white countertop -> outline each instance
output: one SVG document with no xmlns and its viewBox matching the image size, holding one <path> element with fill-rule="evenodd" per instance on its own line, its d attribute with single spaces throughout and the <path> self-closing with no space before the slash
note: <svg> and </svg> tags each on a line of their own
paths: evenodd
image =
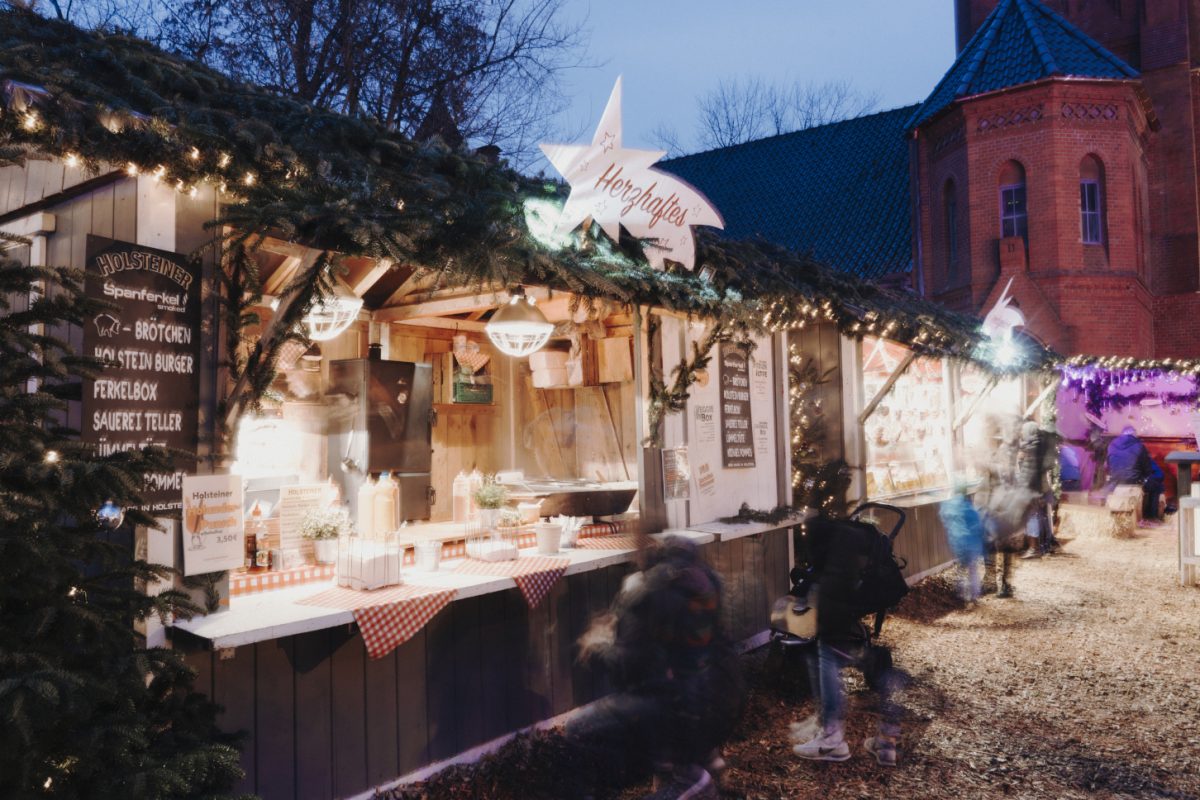
<svg viewBox="0 0 1200 800">
<path fill-rule="evenodd" d="M 353 612 L 300 604 L 296 601 L 315 595 L 330 588 L 331 582 L 319 582 L 291 588 L 232 598 L 228 610 L 175 623 L 174 627 L 209 641 L 214 649 L 230 648 L 333 627 L 354 622 Z M 453 571 L 460 558 L 442 562 L 442 568 L 435 572 L 423 572 L 410 567 L 402 571 L 404 581 L 416 585 L 457 589 L 457 600 L 516 588 L 512 578 L 464 574 Z M 570 560 L 565 575 L 582 573 L 629 561 L 635 552 L 631 549 L 612 550 L 570 549 L 557 554 Z M 652 536 L 680 535 L 691 539 L 699 545 L 710 543 L 715 538 L 712 532 L 691 529 L 666 531 Z"/>
</svg>

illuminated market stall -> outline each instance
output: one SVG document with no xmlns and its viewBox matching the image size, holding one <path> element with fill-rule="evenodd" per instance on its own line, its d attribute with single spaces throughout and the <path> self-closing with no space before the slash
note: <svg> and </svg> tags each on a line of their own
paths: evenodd
<svg viewBox="0 0 1200 800">
<path fill-rule="evenodd" d="M 840 459 L 849 464 L 853 497 L 919 497 L 947 487 L 969 420 L 955 395 L 1010 397 L 990 376 L 1041 365 L 1040 350 L 997 371 L 975 320 L 953 315 L 912 296 L 859 282 L 762 242 L 728 242 L 692 225 L 720 226 L 719 214 L 672 177 L 621 160 L 618 84 L 591 145 L 553 145 L 546 150 L 569 186 L 530 181 L 477 155 L 413 142 L 356 120 L 319 111 L 179 61 L 130 38 L 99 38 L 62 26 L 36 31 L 44 55 L 35 63 L 2 64 L 3 133 L 33 155 L 0 171 L 0 222 L 28 264 L 64 264 L 87 271 L 87 292 L 114 305 L 70 333 L 79 347 L 112 363 L 81 392 L 68 420 L 101 455 L 156 443 L 192 453 L 146 486 L 145 504 L 162 528 L 137 530 L 138 555 L 179 571 L 171 586 L 190 591 L 207 615 L 144 628 L 149 642 L 185 650 L 200 689 L 225 707 L 222 727 L 245 731 L 243 788 L 269 797 L 352 796 L 572 710 L 608 692 L 608 679 L 577 663 L 575 642 L 593 615 L 607 608 L 648 536 L 670 532 L 693 539 L 724 578 L 726 627 L 745 648 L 764 642 L 771 600 L 785 593 L 799 506 L 828 507 Z M 64 90 L 57 78 L 81 51 L 102 65 Z M 119 77 L 149 62 L 174 64 L 131 86 Z M 644 242 L 654 221 L 675 237 Z"/>
</svg>

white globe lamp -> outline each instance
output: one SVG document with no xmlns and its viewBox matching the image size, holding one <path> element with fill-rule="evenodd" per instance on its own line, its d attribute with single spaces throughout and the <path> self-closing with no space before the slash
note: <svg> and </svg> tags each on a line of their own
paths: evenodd
<svg viewBox="0 0 1200 800">
<path fill-rule="evenodd" d="M 525 294 L 522 286 L 512 290 L 509 302 L 499 308 L 485 325 L 485 330 L 492 343 L 504 354 L 516 357 L 525 357 L 541 349 L 547 343 L 555 325 L 550 322 Z"/>
<path fill-rule="evenodd" d="M 356 319 L 363 306 L 363 300 L 344 288 L 340 283 L 336 283 L 332 294 L 315 301 L 302 320 L 307 338 L 312 341 L 326 341 L 334 338 L 346 330 Z"/>
</svg>

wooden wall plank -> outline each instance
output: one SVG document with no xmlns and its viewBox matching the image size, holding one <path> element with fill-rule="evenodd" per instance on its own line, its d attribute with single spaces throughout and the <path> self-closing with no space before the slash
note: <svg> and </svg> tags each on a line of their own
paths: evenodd
<svg viewBox="0 0 1200 800">
<path fill-rule="evenodd" d="M 455 706 L 451 709 L 442 710 L 455 715 L 456 751 L 465 750 L 483 742 L 483 670 L 488 669 L 490 665 L 483 655 L 480 642 L 480 604 L 489 598 L 472 597 L 456 601 L 451 608 L 454 618 L 453 628 L 454 632 L 453 649 Z"/>
<path fill-rule="evenodd" d="M 400 774 L 399 759 L 399 731 L 401 716 L 397 701 L 397 654 L 395 650 L 381 659 L 365 659 L 366 749 L 367 763 L 367 779 L 369 785 L 378 785 Z"/>
<path fill-rule="evenodd" d="M 516 645 L 507 629 L 507 605 L 502 594 L 496 593 L 482 598 L 479 610 L 479 628 L 480 666 L 482 681 L 481 719 L 482 725 L 481 732 L 484 742 L 511 731 L 508 716 L 508 697 L 518 692 L 521 688 L 514 678 L 517 673 L 511 667 L 512 658 Z"/>
<path fill-rule="evenodd" d="M 365 674 L 366 651 L 362 638 L 356 630 L 350 631 L 347 626 L 331 629 L 332 709 L 331 713 L 333 776 L 335 796 L 342 797 L 362 791 L 367 785 Z"/>
<path fill-rule="evenodd" d="M 431 761 L 429 751 L 426 640 L 426 630 L 423 629 L 395 650 L 396 669 L 399 744 L 398 751 L 398 773 L 403 774 L 414 770 Z"/>
<path fill-rule="evenodd" d="M 551 646 L 552 630 L 548 603 L 544 601 L 541 605 L 528 611 L 528 648 L 525 661 L 525 682 L 528 704 L 525 718 L 532 722 L 552 717 L 553 699 L 553 689 L 551 669 L 552 650 Z"/>
<path fill-rule="evenodd" d="M 45 166 L 42 177 L 41 198 L 50 197 L 61 192 L 64 186 L 64 165 L 62 161 L 55 159 L 44 162 Z"/>
<path fill-rule="evenodd" d="M 97 236 L 113 238 L 114 212 L 114 186 L 110 184 L 100 188 L 91 193 L 92 201 L 92 211 L 91 232 Z"/>
<path fill-rule="evenodd" d="M 8 193 L 5 202 L 5 213 L 10 212 L 20 208 L 24 203 L 25 187 L 27 180 L 27 169 L 23 166 L 14 166 L 7 169 L 12 170 L 8 184 Z"/>
<path fill-rule="evenodd" d="M 552 692 L 552 713 L 556 715 L 570 710 L 573 706 L 573 672 L 574 640 L 571 634 L 571 595 L 565 577 L 557 583 L 543 602 L 549 613 L 550 663 L 550 673 Z"/>
<path fill-rule="evenodd" d="M 607 578 L 602 570 L 585 573 L 583 577 L 587 579 L 589 600 L 588 607 L 593 616 L 608 608 L 611 600 L 616 595 L 609 593 Z M 612 691 L 612 685 L 609 676 L 605 674 L 603 670 L 593 672 L 592 687 L 592 693 L 593 699 L 603 696 Z"/>
<path fill-rule="evenodd" d="M 26 161 L 26 178 L 24 195 L 19 205 L 29 205 L 42 199 L 44 195 L 45 182 L 48 162 L 44 160 L 32 158 Z"/>
<path fill-rule="evenodd" d="M 113 238 L 121 241 L 136 242 L 137 230 L 137 182 L 135 178 L 125 178 L 114 184 L 114 207 Z"/>
<path fill-rule="evenodd" d="M 601 611 L 593 608 L 589 588 L 588 572 L 565 577 L 569 595 L 569 607 L 568 636 L 570 641 L 572 702 L 576 706 L 584 705 L 596 697 L 592 667 L 579 662 L 577 641 L 588 628 L 593 617 Z"/>
<path fill-rule="evenodd" d="M 295 679 L 296 757 L 296 797 L 300 800 L 327 800 L 334 795 L 333 778 L 332 708 L 333 704 L 330 631 L 322 630 L 296 636 L 294 646 Z"/>
<path fill-rule="evenodd" d="M 256 780 L 255 678 L 256 662 L 255 648 L 250 646 L 236 648 L 233 658 L 217 658 L 214 664 L 212 699 L 223 708 L 217 722 L 221 729 L 230 732 L 246 732 L 242 742 L 241 763 L 245 774 L 234 789 L 239 792 L 253 792 Z"/>
<path fill-rule="evenodd" d="M 437 760 L 447 758 L 455 754 L 458 737 L 456 729 L 455 707 L 456 703 L 454 665 L 454 617 L 452 604 L 450 609 L 445 609 L 431 620 L 426 627 L 426 661 L 427 715 L 429 760 Z"/>
<path fill-rule="evenodd" d="M 505 698 L 507 723 L 509 731 L 519 729 L 536 721 L 532 714 L 537 704 L 531 697 L 531 691 L 527 673 L 527 664 L 532 657 L 530 653 L 530 612 L 527 604 L 519 590 L 515 588 L 500 593 L 496 598 L 502 601 L 504 608 L 504 637 L 506 642 L 502 658 L 506 662 L 499 667 L 505 673 L 505 683 L 509 688 Z"/>
<path fill-rule="evenodd" d="M 261 797 L 278 798 L 292 798 L 295 794 L 296 737 L 295 676 L 292 666 L 294 654 L 294 638 L 285 638 L 261 642 L 253 646 L 255 651 L 255 717 L 256 791 Z"/>
</svg>

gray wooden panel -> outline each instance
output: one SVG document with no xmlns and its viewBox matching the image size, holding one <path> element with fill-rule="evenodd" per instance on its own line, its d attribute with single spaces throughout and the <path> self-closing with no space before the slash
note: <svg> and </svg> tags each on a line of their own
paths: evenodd
<svg viewBox="0 0 1200 800">
<path fill-rule="evenodd" d="M 370 785 L 377 785 L 393 778 L 399 774 L 399 730 L 401 719 L 397 704 L 397 650 L 379 659 L 367 658 L 365 662 L 366 732 L 367 779 Z"/>
<path fill-rule="evenodd" d="M 399 741 L 398 751 L 399 773 L 407 773 L 429 762 L 428 713 L 426 658 L 426 630 L 422 629 L 395 650 Z"/>
<path fill-rule="evenodd" d="M 506 695 L 506 713 L 509 731 L 519 729 L 536 721 L 531 714 L 536 705 L 532 698 L 527 672 L 527 663 L 530 658 L 530 613 L 527 603 L 520 591 L 514 588 L 500 594 L 504 607 L 504 622 L 507 645 L 503 652 L 507 662 L 502 668 L 506 674 L 505 682 L 509 689 Z"/>
<path fill-rule="evenodd" d="M 729 579 L 731 586 L 731 623 L 734 627 L 735 640 L 740 641 L 746 637 L 745 615 L 746 595 L 746 584 L 743 559 L 743 552 L 745 539 L 731 541 L 727 544 Z"/>
<path fill-rule="evenodd" d="M 743 554 L 744 584 L 744 597 L 745 601 L 743 623 L 748 635 L 754 635 L 766 629 L 769 621 L 767 611 L 765 561 L 764 555 L 765 539 L 768 534 L 758 534 L 744 540 Z"/>
<path fill-rule="evenodd" d="M 8 184 L 8 196 L 4 199 L 5 213 L 20 209 L 24 204 L 25 187 L 27 179 L 27 169 L 23 166 L 15 166 L 7 168 L 12 170 Z"/>
<path fill-rule="evenodd" d="M 265 798 L 290 798 L 295 795 L 296 733 L 295 677 L 293 666 L 295 638 L 287 638 L 256 643 L 255 709 L 256 719 L 255 742 L 256 763 L 255 770 L 257 794 Z"/>
<path fill-rule="evenodd" d="M 361 635 L 346 625 L 331 630 L 332 709 L 331 716 L 334 794 L 340 798 L 363 791 L 367 787 L 365 662 L 366 652 Z"/>
<path fill-rule="evenodd" d="M 64 183 L 64 165 L 62 161 L 56 159 L 45 162 L 42 178 L 42 198 L 48 197 L 61 193 Z"/>
<path fill-rule="evenodd" d="M 568 634 L 571 644 L 571 673 L 572 701 L 575 706 L 586 704 L 596 697 L 593 671 L 591 667 L 578 661 L 578 647 L 576 643 L 589 626 L 593 616 L 604 610 L 593 607 L 589 591 L 588 572 L 566 577 L 570 601 L 570 615 L 568 625 Z"/>
<path fill-rule="evenodd" d="M 481 650 L 480 605 L 484 598 L 473 597 L 457 601 L 451 607 L 454 618 L 454 633 L 453 656 L 455 687 L 455 707 L 444 710 L 455 715 L 456 747 L 459 752 L 483 742 L 483 681 L 482 673 L 488 666 Z"/>
<path fill-rule="evenodd" d="M 176 228 L 175 251 L 187 255 L 192 255 L 201 248 L 211 243 L 214 238 L 214 229 L 205 228 L 205 224 L 215 220 L 218 214 L 215 191 L 210 186 L 200 186 L 194 198 L 185 192 L 176 194 Z"/>
<path fill-rule="evenodd" d="M 332 675 L 329 630 L 321 630 L 294 637 L 296 758 L 295 762 L 296 796 L 299 800 L 328 800 L 333 794 L 332 751 Z"/>
<path fill-rule="evenodd" d="M 8 195 L 11 184 L 19 169 L 10 165 L 5 167 L 0 167 L 0 213 L 6 213 L 8 210 Z"/>
<path fill-rule="evenodd" d="M 214 652 L 207 649 L 191 650 L 184 653 L 183 657 L 186 664 L 197 673 L 193 683 L 195 690 L 211 698 L 213 694 L 213 686 L 212 681 Z"/>
<path fill-rule="evenodd" d="M 551 635 L 550 614 L 548 605 L 545 601 L 536 608 L 528 610 L 527 619 L 528 648 L 525 655 L 524 671 L 527 694 L 526 725 L 552 716 L 553 702 L 553 688 L 551 674 L 551 652 L 550 639 Z"/>
<path fill-rule="evenodd" d="M 91 193 L 92 201 L 92 213 L 91 232 L 98 236 L 113 238 L 114 192 L 114 186 L 110 184 L 100 188 Z"/>
<path fill-rule="evenodd" d="M 29 205 L 42 199 L 44 195 L 47 161 L 40 159 L 29 159 L 26 163 L 26 175 L 25 190 L 20 205 Z"/>
<path fill-rule="evenodd" d="M 430 760 L 440 760 L 456 754 L 457 737 L 455 716 L 454 637 L 454 616 L 452 612 L 454 604 L 444 610 L 431 620 L 426 627 L 426 668 L 429 756 Z"/>
<path fill-rule="evenodd" d="M 113 238 L 121 241 L 136 242 L 137 228 L 137 182 L 135 178 L 125 178 L 114 184 L 114 209 Z"/>
<path fill-rule="evenodd" d="M 213 700 L 223 708 L 218 720 L 221 729 L 230 732 L 246 732 L 241 744 L 241 765 L 245 772 L 243 779 L 235 787 L 238 792 L 253 792 L 255 785 L 256 737 L 255 722 L 255 673 L 256 659 L 254 646 L 236 648 L 233 658 L 217 658 L 214 665 L 213 684 Z"/>
<path fill-rule="evenodd" d="M 607 604 L 615 594 L 609 594 L 607 582 L 602 570 L 585 573 L 588 586 L 589 608 L 593 616 L 608 607 Z M 608 694 L 612 687 L 608 676 L 601 670 L 593 673 L 592 699 Z"/>
<path fill-rule="evenodd" d="M 550 622 L 550 672 L 552 691 L 552 713 L 556 715 L 570 710 L 573 706 L 573 639 L 571 635 L 571 595 L 565 579 L 560 579 L 543 602 L 547 606 Z"/>
<path fill-rule="evenodd" d="M 516 678 L 518 672 L 511 667 L 519 646 L 510 634 L 508 627 L 508 609 L 503 593 L 493 593 L 482 598 L 479 611 L 479 643 L 481 655 L 482 697 L 481 710 L 482 729 L 481 734 L 485 742 L 511 731 L 508 714 L 509 698 L 521 690 Z"/>
</svg>

